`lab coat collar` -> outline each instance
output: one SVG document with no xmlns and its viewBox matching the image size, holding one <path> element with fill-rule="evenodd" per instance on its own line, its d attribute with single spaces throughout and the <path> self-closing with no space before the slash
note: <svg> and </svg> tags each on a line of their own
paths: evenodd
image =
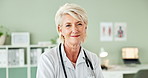
<svg viewBox="0 0 148 78">
<path fill-rule="evenodd" d="M 64 63 L 65 63 L 65 66 L 70 68 L 74 69 L 74 68 L 71 62 L 66 55 L 64 48 L 64 44 L 62 44 L 61 47 L 62 54 Z M 81 63 L 85 63 L 84 57 L 86 56 L 84 56 L 83 47 L 81 47 L 81 49 L 76 63 L 76 68 L 78 64 L 79 65 Z"/>
</svg>

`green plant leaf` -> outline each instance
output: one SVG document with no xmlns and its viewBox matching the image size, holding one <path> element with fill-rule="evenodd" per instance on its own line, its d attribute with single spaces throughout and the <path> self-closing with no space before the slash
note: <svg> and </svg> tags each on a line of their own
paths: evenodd
<svg viewBox="0 0 148 78">
<path fill-rule="evenodd" d="M 0 31 L 0 38 L 3 34 L 2 31 L 1 33 Z"/>
<path fill-rule="evenodd" d="M 0 36 L 3 35 L 4 35 L 8 36 L 10 32 L 8 28 L 7 28 L 2 25 L 0 25 Z"/>
</svg>

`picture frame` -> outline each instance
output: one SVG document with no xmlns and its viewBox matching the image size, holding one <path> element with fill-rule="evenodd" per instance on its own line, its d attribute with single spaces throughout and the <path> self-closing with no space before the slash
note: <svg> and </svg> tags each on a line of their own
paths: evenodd
<svg viewBox="0 0 148 78">
<path fill-rule="evenodd" d="M 100 25 L 100 41 L 112 41 L 113 39 L 113 23 L 111 22 L 101 22 Z"/>
<path fill-rule="evenodd" d="M 127 23 L 123 22 L 116 22 L 114 25 L 114 37 L 115 41 L 126 41 L 127 39 L 127 28 L 126 30 L 127 26 Z"/>
<path fill-rule="evenodd" d="M 29 45 L 30 43 L 30 33 L 28 32 L 12 32 L 11 35 L 11 44 L 14 45 Z"/>
</svg>

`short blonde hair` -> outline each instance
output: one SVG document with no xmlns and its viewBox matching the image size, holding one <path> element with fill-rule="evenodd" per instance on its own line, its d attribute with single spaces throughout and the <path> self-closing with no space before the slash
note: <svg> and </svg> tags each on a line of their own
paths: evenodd
<svg viewBox="0 0 148 78">
<path fill-rule="evenodd" d="M 60 41 L 64 42 L 64 38 L 58 30 L 58 26 L 61 26 L 62 22 L 62 16 L 64 16 L 66 14 L 70 15 L 76 19 L 81 21 L 85 23 L 87 27 L 88 21 L 87 14 L 85 10 L 79 6 L 75 4 L 71 4 L 67 3 L 66 4 L 60 7 L 55 16 L 55 22 L 57 29 L 57 33 L 58 31 Z"/>
</svg>

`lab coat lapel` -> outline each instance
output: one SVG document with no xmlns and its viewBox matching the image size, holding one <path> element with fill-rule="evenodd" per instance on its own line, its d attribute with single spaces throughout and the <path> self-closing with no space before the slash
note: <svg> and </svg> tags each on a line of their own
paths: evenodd
<svg viewBox="0 0 148 78">
<path fill-rule="evenodd" d="M 66 55 L 63 44 L 62 43 L 61 48 L 62 54 L 65 67 L 67 67 L 74 70 L 74 68 L 71 62 Z"/>
<path fill-rule="evenodd" d="M 83 47 L 82 47 L 79 54 L 76 64 L 76 66 L 82 63 L 85 63 L 85 59 L 84 61 L 85 55 L 84 57 Z"/>
</svg>

